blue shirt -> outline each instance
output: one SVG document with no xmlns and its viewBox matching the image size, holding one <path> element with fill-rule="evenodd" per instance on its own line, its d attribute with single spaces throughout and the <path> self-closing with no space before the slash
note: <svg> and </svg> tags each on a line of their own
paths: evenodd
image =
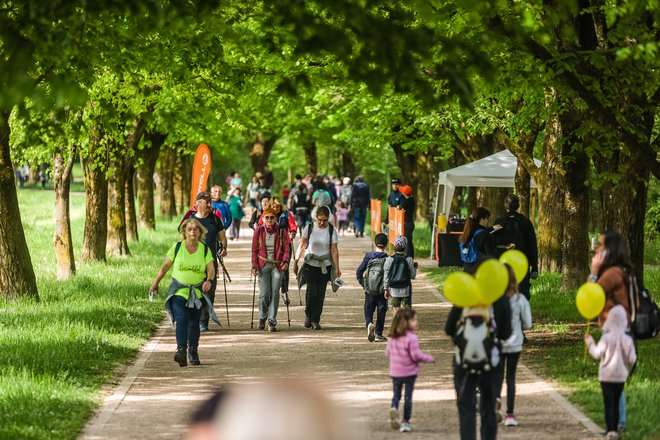
<svg viewBox="0 0 660 440">
<path fill-rule="evenodd" d="M 229 205 L 227 202 L 220 200 L 218 201 L 212 201 L 212 207 L 218 210 L 222 217 L 222 222 L 226 230 L 230 226 L 232 221 L 232 217 Z"/>
<path fill-rule="evenodd" d="M 401 192 L 397 190 L 398 191 L 394 191 L 389 195 L 388 200 L 388 205 L 391 207 L 398 207 L 400 203 L 400 201 L 403 196 Z"/>
</svg>

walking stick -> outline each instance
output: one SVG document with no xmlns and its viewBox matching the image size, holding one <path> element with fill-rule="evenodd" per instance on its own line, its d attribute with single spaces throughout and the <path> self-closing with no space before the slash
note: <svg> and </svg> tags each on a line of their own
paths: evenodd
<svg viewBox="0 0 660 440">
<path fill-rule="evenodd" d="M 226 309 L 227 322 L 228 328 L 230 325 L 229 320 L 228 305 L 228 301 L 226 285 L 227 279 L 231 282 L 232 281 L 226 268 L 222 255 L 218 252 L 217 256 L 220 266 L 222 269 L 223 281 L 225 301 Z"/>
<path fill-rule="evenodd" d="M 254 276 L 253 299 L 252 304 L 251 327 L 249 328 L 253 329 L 254 317 L 255 295 L 256 297 L 256 284 L 257 278 L 258 277 Z"/>
</svg>

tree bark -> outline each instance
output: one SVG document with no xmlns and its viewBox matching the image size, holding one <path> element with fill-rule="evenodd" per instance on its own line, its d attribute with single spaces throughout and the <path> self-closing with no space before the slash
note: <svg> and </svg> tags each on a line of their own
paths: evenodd
<svg viewBox="0 0 660 440">
<path fill-rule="evenodd" d="M 38 293 L 35 276 L 22 224 L 16 190 L 15 179 L 10 153 L 10 130 L 9 121 L 10 111 L 1 111 L 0 116 L 0 189 L 0 232 L 0 284 L 0 296 L 11 298 L 26 296 L 38 299 Z"/>
<path fill-rule="evenodd" d="M 56 275 L 58 280 L 66 280 L 76 273 L 74 251 L 72 240 L 70 217 L 70 186 L 72 175 L 72 170 L 75 157 L 75 147 L 68 151 L 66 157 L 60 152 L 56 153 L 54 160 L 54 170 L 53 174 L 55 198 L 55 228 L 53 242 L 56 259 Z"/>
<path fill-rule="evenodd" d="M 167 134 L 163 134 L 155 132 L 149 132 L 144 135 L 145 138 L 144 147 L 140 152 L 142 161 L 139 161 L 137 177 L 138 189 L 139 212 L 138 223 L 141 228 L 155 230 L 154 183 L 154 173 L 160 150 L 165 141 Z"/>
<path fill-rule="evenodd" d="M 182 184 L 182 204 L 184 209 L 182 212 L 187 211 L 191 205 L 191 201 L 190 199 L 191 195 L 192 175 L 192 170 L 191 155 L 182 155 L 182 173 L 183 177 Z"/>
<path fill-rule="evenodd" d="M 177 212 L 182 213 L 186 212 L 190 208 L 191 174 L 190 157 L 181 153 L 181 148 L 178 148 L 176 154 L 176 159 L 174 164 L 173 181 L 173 190 Z"/>
<path fill-rule="evenodd" d="M 247 150 L 249 155 L 254 173 L 259 172 L 264 173 L 268 164 L 270 154 L 275 145 L 278 138 L 277 136 L 273 136 L 267 139 L 264 139 L 263 134 L 259 133 L 247 146 Z"/>
<path fill-rule="evenodd" d="M 522 161 L 518 161 L 515 178 L 515 193 L 519 196 L 520 202 L 520 208 L 518 211 L 530 219 L 530 207 L 531 193 L 530 174 L 527 170 Z M 530 132 L 521 131 L 519 135 L 519 145 L 529 156 L 533 158 L 533 151 L 536 140 L 540 131 L 540 126 L 536 125 L 531 128 Z"/>
<path fill-rule="evenodd" d="M 106 174 L 108 163 L 108 147 L 99 126 L 96 122 L 90 129 L 90 150 L 89 157 L 84 161 L 86 201 L 86 212 L 83 243 L 83 248 L 80 259 L 85 262 L 106 261 L 107 222 L 108 185 Z"/>
<path fill-rule="evenodd" d="M 177 215 L 175 200 L 174 196 L 173 179 L 174 168 L 176 157 L 176 153 L 174 149 L 168 147 L 161 150 L 160 173 L 160 214 L 167 218 L 171 218 Z"/>
<path fill-rule="evenodd" d="M 317 174 L 318 170 L 318 164 L 317 147 L 315 141 L 312 141 L 308 144 L 303 145 L 303 150 L 305 155 L 306 163 L 306 173 L 313 177 Z"/>
<path fill-rule="evenodd" d="M 357 175 L 357 171 L 351 152 L 346 149 L 341 152 L 341 172 L 339 177 L 354 177 Z"/>
<path fill-rule="evenodd" d="M 125 208 L 126 233 L 128 242 L 135 242 L 139 241 L 139 237 L 138 232 L 136 216 L 135 195 L 135 186 L 136 170 L 134 165 L 131 165 L 128 169 L 125 187 L 125 199 L 126 203 Z"/>
</svg>

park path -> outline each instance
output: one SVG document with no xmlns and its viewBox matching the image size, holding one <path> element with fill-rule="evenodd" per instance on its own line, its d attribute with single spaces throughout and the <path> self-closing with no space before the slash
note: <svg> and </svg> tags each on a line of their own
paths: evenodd
<svg viewBox="0 0 660 440">
<path fill-rule="evenodd" d="M 323 331 L 311 331 L 303 327 L 304 309 L 299 305 L 297 289 L 291 289 L 291 327 L 287 326 L 285 306 L 280 305 L 278 332 L 269 333 L 250 328 L 253 285 L 249 273 L 249 261 L 251 230 L 243 228 L 241 240 L 229 242 L 229 256 L 224 260 L 233 281 L 227 286 L 230 326 L 227 326 L 222 281 L 217 284 L 216 309 L 223 322 L 222 329 L 214 325 L 200 340 L 201 366 L 181 368 L 172 360 L 176 345 L 172 329 L 164 322 L 107 396 L 79 438 L 83 440 L 127 439 L 184 439 L 189 413 L 219 384 L 231 382 L 251 382 L 265 377 L 299 375 L 312 376 L 363 430 L 360 439 L 399 439 L 401 434 L 389 428 L 387 414 L 391 397 L 391 385 L 384 343 L 368 343 L 363 324 L 363 293 L 355 278 L 355 271 L 365 252 L 372 249 L 368 238 L 340 236 L 340 265 L 346 285 L 335 294 L 328 290 L 322 321 Z M 414 282 L 414 306 L 419 313 L 421 349 L 436 356 L 437 364 L 423 364 L 414 394 L 413 432 L 405 436 L 411 439 L 441 438 L 458 439 L 458 420 L 450 365 L 453 351 L 451 342 L 442 329 L 450 306 L 428 278 L 422 275 Z M 516 408 L 520 426 L 512 428 L 499 427 L 498 436 L 503 439 L 599 439 L 597 426 L 568 402 L 549 384 L 522 365 L 519 369 Z M 422 266 L 430 266 L 433 262 L 419 261 Z M 387 326 L 392 317 L 388 312 Z"/>
</svg>

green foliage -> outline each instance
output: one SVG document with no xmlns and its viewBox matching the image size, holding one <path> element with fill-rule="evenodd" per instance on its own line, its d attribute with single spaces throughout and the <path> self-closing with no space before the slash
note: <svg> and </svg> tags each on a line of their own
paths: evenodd
<svg viewBox="0 0 660 440">
<path fill-rule="evenodd" d="M 657 179 L 653 178 L 649 184 L 649 191 L 647 208 L 646 212 L 645 233 L 646 240 L 650 246 L 652 243 L 657 242 L 656 238 L 660 235 L 660 185 Z M 658 262 L 658 259 L 653 260 Z"/>
</svg>

